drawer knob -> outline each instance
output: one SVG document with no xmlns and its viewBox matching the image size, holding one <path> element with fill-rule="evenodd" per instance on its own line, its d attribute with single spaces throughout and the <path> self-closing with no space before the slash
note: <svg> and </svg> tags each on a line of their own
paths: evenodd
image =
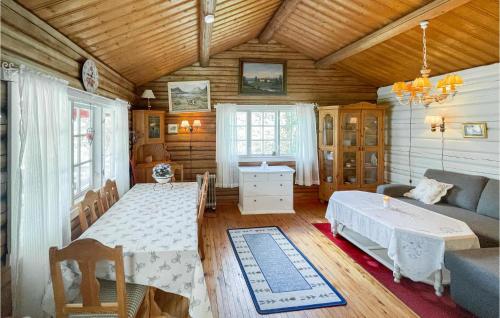
<svg viewBox="0 0 500 318">
<path fill-rule="evenodd" d="M 256 187 L 256 184 L 255 184 L 252 186 Z"/>
<path fill-rule="evenodd" d="M 280 174 L 280 176 L 283 176 L 283 174 Z"/>
<path fill-rule="evenodd" d="M 281 188 L 283 185 L 284 184 L 280 184 Z"/>
<path fill-rule="evenodd" d="M 258 200 L 255 199 L 252 201 L 256 202 Z"/>
<path fill-rule="evenodd" d="M 254 177 L 257 177 L 257 175 L 254 175 Z"/>
<path fill-rule="evenodd" d="M 283 201 L 282 197 L 281 199 L 280 197 L 280 201 Z"/>
</svg>

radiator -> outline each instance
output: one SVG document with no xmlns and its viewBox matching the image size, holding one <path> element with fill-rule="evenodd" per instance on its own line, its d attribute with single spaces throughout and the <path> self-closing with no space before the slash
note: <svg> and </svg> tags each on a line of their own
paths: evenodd
<svg viewBox="0 0 500 318">
<path fill-rule="evenodd" d="M 211 208 L 212 210 L 216 210 L 216 176 L 215 174 L 211 174 L 209 175 L 208 184 L 208 188 L 206 206 L 207 208 Z M 197 182 L 200 189 L 203 181 L 203 175 L 199 173 L 196 177 Z"/>
</svg>

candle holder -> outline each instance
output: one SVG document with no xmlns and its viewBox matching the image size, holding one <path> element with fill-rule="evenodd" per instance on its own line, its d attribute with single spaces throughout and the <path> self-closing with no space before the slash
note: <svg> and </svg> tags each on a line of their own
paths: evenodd
<svg viewBox="0 0 500 318">
<path fill-rule="evenodd" d="M 390 206 L 390 197 L 386 195 L 384 195 L 383 200 L 383 207 L 385 208 L 389 208 Z"/>
</svg>

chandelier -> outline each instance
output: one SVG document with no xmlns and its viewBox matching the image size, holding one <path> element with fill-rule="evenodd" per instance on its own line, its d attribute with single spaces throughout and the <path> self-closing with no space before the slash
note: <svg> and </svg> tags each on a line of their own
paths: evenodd
<svg viewBox="0 0 500 318">
<path fill-rule="evenodd" d="M 457 86 L 463 85 L 463 79 L 458 75 L 454 74 L 450 74 L 441 79 L 437 82 L 436 89 L 437 93 L 433 92 L 433 85 L 429 79 L 429 75 L 432 70 L 428 68 L 427 61 L 426 32 L 429 22 L 427 21 L 423 21 L 419 23 L 422 30 L 423 58 L 423 64 L 420 72 L 422 75 L 411 82 L 397 82 L 393 84 L 392 91 L 400 103 L 404 105 L 417 104 L 428 106 L 434 102 L 443 103 L 448 99 L 452 99 L 457 92 Z"/>
</svg>

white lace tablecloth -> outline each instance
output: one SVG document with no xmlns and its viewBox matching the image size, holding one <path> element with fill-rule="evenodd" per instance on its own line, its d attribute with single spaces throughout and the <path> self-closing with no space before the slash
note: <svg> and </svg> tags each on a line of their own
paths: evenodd
<svg viewBox="0 0 500 318">
<path fill-rule="evenodd" d="M 198 185 L 193 182 L 177 183 L 162 185 L 156 184 L 137 184 L 129 191 L 79 238 L 93 238 L 108 246 L 123 245 L 126 282 L 152 286 L 164 291 L 184 296 L 189 299 L 189 313 L 192 318 L 208 318 L 212 316 L 202 265 L 198 252 L 197 231 L 197 203 Z M 97 277 L 105 279 L 114 279 L 114 266 L 110 263 L 103 263 L 96 269 Z"/>
<path fill-rule="evenodd" d="M 383 247 L 388 249 L 388 255 L 400 269 L 403 275 L 415 281 L 423 281 L 435 272 L 444 268 L 444 250 L 457 250 L 479 248 L 479 240 L 469 227 L 463 222 L 396 199 L 391 198 L 389 208 L 383 208 L 383 195 L 379 194 L 359 191 L 338 191 L 333 194 L 329 201 L 326 217 L 332 224 L 341 224 L 371 240 Z"/>
</svg>

